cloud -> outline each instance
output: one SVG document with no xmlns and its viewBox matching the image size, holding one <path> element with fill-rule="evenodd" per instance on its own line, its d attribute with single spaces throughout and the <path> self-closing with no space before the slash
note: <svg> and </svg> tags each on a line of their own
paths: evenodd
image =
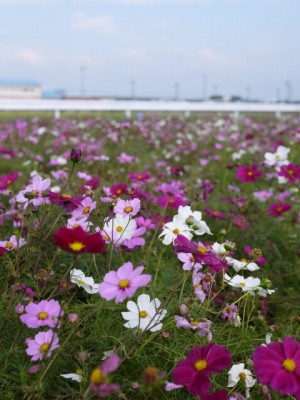
<svg viewBox="0 0 300 400">
<path fill-rule="evenodd" d="M 195 55 L 200 57 L 206 60 L 213 61 L 218 61 L 220 58 L 220 56 L 214 51 L 210 49 L 204 48 L 195 52 Z"/>
<path fill-rule="evenodd" d="M 109 15 L 105 15 L 91 16 L 83 12 L 77 12 L 71 16 L 72 21 L 72 27 L 78 30 L 85 31 L 97 31 L 105 35 L 109 35 L 113 34 L 116 30 L 116 24 L 113 18 Z"/>
<path fill-rule="evenodd" d="M 28 64 L 35 65 L 39 65 L 43 64 L 43 58 L 40 54 L 35 51 L 28 49 L 23 49 L 19 51 L 18 51 L 16 55 L 17 58 L 22 61 Z"/>
<path fill-rule="evenodd" d="M 118 57 L 123 59 L 139 61 L 145 61 L 147 60 L 147 56 L 145 52 L 137 49 L 127 49 L 129 50 L 125 50 L 119 53 L 118 52 Z"/>
</svg>

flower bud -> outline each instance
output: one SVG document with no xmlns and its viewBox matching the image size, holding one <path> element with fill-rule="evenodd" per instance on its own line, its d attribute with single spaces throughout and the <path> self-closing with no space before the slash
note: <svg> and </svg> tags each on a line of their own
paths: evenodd
<svg viewBox="0 0 300 400">
<path fill-rule="evenodd" d="M 74 164 L 79 162 L 81 159 L 81 149 L 72 149 L 70 155 L 71 160 Z"/>
</svg>

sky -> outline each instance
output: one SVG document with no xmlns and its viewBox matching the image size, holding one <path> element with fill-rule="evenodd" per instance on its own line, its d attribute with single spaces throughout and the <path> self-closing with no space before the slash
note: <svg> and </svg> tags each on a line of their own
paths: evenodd
<svg viewBox="0 0 300 400">
<path fill-rule="evenodd" d="M 65 89 L 67 95 L 79 95 L 83 90 L 85 95 L 108 95 L 131 96 L 133 89 L 136 96 L 177 97 L 181 99 L 207 97 L 214 94 L 221 94 L 226 96 L 237 95 L 250 99 L 283 100 L 287 98 L 300 100 L 300 0 L 0 0 L 0 78 L 33 79 L 40 81 L 45 90 Z"/>
</svg>

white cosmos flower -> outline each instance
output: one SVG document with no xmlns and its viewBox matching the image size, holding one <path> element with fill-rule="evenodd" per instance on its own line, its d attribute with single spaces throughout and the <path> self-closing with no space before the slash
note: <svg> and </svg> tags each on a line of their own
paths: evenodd
<svg viewBox="0 0 300 400">
<path fill-rule="evenodd" d="M 85 276 L 84 272 L 78 269 L 72 269 L 70 272 L 70 276 L 71 282 L 84 289 L 87 293 L 92 294 L 98 293 L 99 284 L 95 284 L 94 279 L 91 277 L 85 277 Z"/>
<path fill-rule="evenodd" d="M 224 277 L 224 279 L 228 284 L 229 285 L 236 288 L 241 288 L 243 292 L 250 292 L 248 293 L 254 296 L 261 282 L 259 278 L 255 278 L 251 277 L 245 278 L 241 275 L 237 275 L 232 278 L 227 274 L 225 272 Z"/>
<path fill-rule="evenodd" d="M 217 242 L 216 242 L 212 245 L 212 250 L 213 248 L 214 252 L 221 256 L 225 255 L 228 252 L 224 246 L 224 244 L 220 244 Z"/>
<path fill-rule="evenodd" d="M 73 380 L 77 382 L 81 382 L 82 378 L 82 375 L 74 373 L 70 373 L 68 374 L 60 374 L 60 376 L 64 377 L 64 378 Z"/>
<path fill-rule="evenodd" d="M 129 215 L 125 216 L 119 215 L 121 214 L 116 214 L 115 218 L 106 221 L 103 227 L 102 234 L 105 241 L 114 243 L 120 245 L 123 241 L 127 239 L 131 239 L 133 235 L 137 228 L 136 222 L 134 219 L 130 219 Z"/>
<path fill-rule="evenodd" d="M 245 369 L 245 364 L 243 363 L 239 363 L 241 364 L 234 364 L 231 368 L 228 373 L 229 377 L 228 378 L 228 387 L 232 387 L 237 386 L 238 382 L 243 381 L 245 384 L 246 388 L 250 388 L 253 387 L 256 382 L 256 378 L 255 380 L 252 376 L 251 370 Z"/>
<path fill-rule="evenodd" d="M 162 324 L 160 321 L 167 315 L 167 310 L 163 309 L 159 309 L 161 302 L 156 298 L 150 302 L 150 295 L 143 294 L 138 297 L 137 302 L 129 301 L 127 305 L 128 312 L 122 312 L 122 316 L 127 322 L 123 325 L 127 328 L 137 328 L 142 331 L 149 330 L 152 332 L 156 332 L 162 328 Z"/>
<path fill-rule="evenodd" d="M 230 257 L 226 257 L 226 260 L 230 266 L 232 266 L 235 271 L 238 272 L 241 270 L 245 270 L 254 271 L 259 269 L 259 267 L 256 263 L 252 262 L 247 262 L 247 260 L 243 260 L 239 261 Z"/>
<path fill-rule="evenodd" d="M 189 228 L 185 223 L 181 216 L 179 215 L 175 215 L 172 221 L 165 224 L 163 228 L 163 232 L 159 235 L 159 237 L 163 237 L 164 236 L 163 240 L 163 244 L 168 245 L 172 243 L 176 238 L 179 234 L 184 236 L 189 239 L 192 239 L 192 233 L 191 233 Z"/>
<path fill-rule="evenodd" d="M 258 295 L 263 297 L 267 297 L 266 296 L 271 294 L 275 292 L 275 290 L 270 289 L 266 289 L 262 287 L 258 287 L 257 290 Z"/>
<path fill-rule="evenodd" d="M 178 214 L 181 219 L 182 219 L 189 228 L 191 230 L 197 235 L 202 235 L 206 233 L 208 234 L 212 234 L 210 230 L 205 221 L 202 220 L 202 213 L 199 211 L 195 211 L 193 212 L 190 207 L 191 206 L 179 206 L 178 210 Z"/>
<path fill-rule="evenodd" d="M 265 153 L 265 159 L 266 163 L 270 166 L 279 165 L 284 165 L 289 163 L 288 159 L 288 155 L 290 151 L 290 149 L 286 147 L 282 146 L 279 146 L 274 154 L 269 152 Z"/>
</svg>

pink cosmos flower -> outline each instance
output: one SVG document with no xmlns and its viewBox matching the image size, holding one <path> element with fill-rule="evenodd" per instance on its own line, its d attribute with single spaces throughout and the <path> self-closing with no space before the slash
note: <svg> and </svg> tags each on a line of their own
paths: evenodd
<svg viewBox="0 0 300 400">
<path fill-rule="evenodd" d="M 255 373 L 259 382 L 265 385 L 269 385 L 274 390 L 284 395 L 284 394 L 295 395 L 297 400 L 300 400 L 300 343 L 290 337 L 285 337 L 282 343 L 277 342 L 273 342 L 265 346 L 261 346 L 256 349 L 253 354 L 254 368 Z"/>
<path fill-rule="evenodd" d="M 80 226 L 84 231 L 89 232 L 90 230 L 90 226 L 94 225 L 93 224 L 92 222 L 88 221 L 86 216 L 83 217 L 79 219 L 74 218 L 74 217 L 67 220 L 67 228 L 70 229 L 74 229 Z"/>
<path fill-rule="evenodd" d="M 4 248 L 6 251 L 10 251 L 15 250 L 22 247 L 23 246 L 27 243 L 24 238 L 17 238 L 16 235 L 12 235 L 8 241 L 0 241 L 0 248 Z"/>
<path fill-rule="evenodd" d="M 259 170 L 258 169 L 256 164 L 254 164 L 250 167 L 244 166 L 240 166 L 237 168 L 237 172 L 236 177 L 238 179 L 243 183 L 256 182 L 256 181 L 263 173 L 263 171 Z"/>
<path fill-rule="evenodd" d="M 193 268 L 198 269 L 196 270 L 202 269 L 202 264 L 196 261 L 192 253 L 178 253 L 177 255 L 178 259 L 184 263 L 182 267 L 184 271 L 185 270 L 190 270 Z"/>
<path fill-rule="evenodd" d="M 192 320 L 191 322 L 183 317 L 175 315 L 176 325 L 177 328 L 182 328 L 191 329 L 197 332 L 196 333 L 196 334 L 202 337 L 207 335 L 207 340 L 210 341 L 212 340 L 212 334 L 210 329 L 211 325 L 211 321 L 201 322 L 196 320 Z"/>
<path fill-rule="evenodd" d="M 201 396 L 201 400 L 228 400 L 228 395 L 227 391 L 223 390 L 219 390 L 215 392 L 210 394 L 205 394 Z M 232 399 L 233 400 L 237 398 L 235 397 L 230 397 L 230 400 Z"/>
<path fill-rule="evenodd" d="M 277 217 L 281 217 L 282 214 L 289 211 L 291 209 L 291 205 L 287 203 L 283 203 L 281 202 L 279 203 L 272 203 L 269 208 L 269 215 L 272 216 Z"/>
<path fill-rule="evenodd" d="M 168 207 L 166 208 L 171 208 L 176 210 L 180 207 L 178 206 L 184 206 L 187 204 L 186 199 L 178 196 L 174 196 L 164 195 L 163 196 L 157 197 L 156 202 L 157 200 L 157 204 L 163 208 Z"/>
<path fill-rule="evenodd" d="M 119 390 L 120 386 L 117 384 L 109 383 L 111 382 L 109 374 L 117 370 L 121 362 L 120 357 L 114 353 L 101 364 L 101 365 L 92 371 L 91 378 L 90 389 L 101 397 L 103 398 L 108 396 L 112 393 Z"/>
<path fill-rule="evenodd" d="M 210 343 L 202 347 L 198 345 L 193 348 L 188 354 L 186 358 L 178 363 L 172 373 L 172 377 L 175 384 L 183 385 L 186 386 L 187 391 L 193 395 L 202 395 L 208 392 L 211 386 L 209 378 L 210 375 L 215 372 L 219 372 L 228 367 L 231 363 L 231 356 L 229 351 L 224 347 L 214 343 Z"/>
<path fill-rule="evenodd" d="M 135 230 L 131 238 L 129 239 L 125 239 L 122 244 L 123 248 L 125 246 L 127 249 L 132 250 L 145 245 L 145 239 L 141 237 L 146 231 L 146 228 L 142 227 L 140 227 Z"/>
<path fill-rule="evenodd" d="M 81 202 L 79 207 L 72 211 L 72 216 L 77 219 L 81 218 L 85 216 L 89 216 L 93 209 L 94 210 L 95 209 L 97 204 L 96 201 L 94 203 L 91 197 L 85 197 Z"/>
<path fill-rule="evenodd" d="M 232 325 L 237 315 L 238 310 L 237 306 L 233 304 L 233 305 L 229 306 L 231 305 L 227 304 L 225 310 L 224 309 L 221 316 L 223 320 L 224 319 L 228 318 L 229 323 Z"/>
<path fill-rule="evenodd" d="M 101 297 L 107 300 L 115 299 L 116 304 L 124 301 L 124 299 L 133 297 L 135 293 L 140 287 L 144 287 L 149 283 L 151 279 L 151 275 L 147 274 L 142 274 L 144 267 L 140 266 L 134 269 L 131 262 L 128 262 L 123 265 L 116 271 L 111 271 L 106 274 L 103 281 L 99 286 L 99 293 Z"/>
<path fill-rule="evenodd" d="M 243 230 L 247 229 L 250 225 L 250 223 L 245 219 L 244 215 L 240 214 L 237 215 L 232 218 L 232 222 L 238 229 Z"/>
<path fill-rule="evenodd" d="M 27 186 L 25 190 L 20 191 L 16 197 L 16 201 L 20 203 L 25 203 L 24 205 L 25 209 L 31 201 L 34 206 L 39 206 L 42 204 L 48 204 L 49 200 L 47 197 L 48 193 L 47 192 L 49 188 L 51 183 L 50 179 L 43 180 L 41 176 L 37 175 L 32 179 L 32 184 Z"/>
<path fill-rule="evenodd" d="M 273 191 L 269 190 L 270 191 L 265 190 L 263 191 L 257 191 L 253 193 L 254 197 L 258 200 L 264 202 L 269 199 L 273 197 Z"/>
<path fill-rule="evenodd" d="M 120 163 L 124 164 L 131 163 L 135 161 L 135 158 L 134 157 L 129 155 L 124 152 L 122 152 L 117 158 Z"/>
<path fill-rule="evenodd" d="M 123 216 L 129 215 L 134 216 L 137 214 L 140 209 L 141 206 L 139 198 L 135 198 L 131 200 L 125 200 L 119 199 L 116 204 L 114 208 L 114 212 L 122 215 Z"/>
<path fill-rule="evenodd" d="M 146 219 L 142 217 L 138 217 L 135 219 L 138 227 L 144 227 L 148 229 L 152 229 L 156 227 L 156 225 L 152 223 L 152 220 L 148 218 Z"/>
<path fill-rule="evenodd" d="M 43 360 L 43 359 L 51 356 L 53 350 L 59 347 L 59 339 L 56 333 L 50 330 L 44 332 L 40 332 L 35 335 L 34 339 L 29 339 L 31 338 L 26 339 L 26 343 L 27 347 L 26 351 L 27 355 L 31 356 L 31 361 Z"/>
<path fill-rule="evenodd" d="M 58 301 L 52 299 L 49 301 L 43 300 L 38 303 L 34 303 L 32 302 L 28 304 L 25 308 L 25 314 L 20 316 L 20 320 L 30 328 L 37 328 L 43 326 L 48 326 L 52 328 L 59 328 L 60 324 L 59 323 L 59 317 L 63 316 L 64 314 L 60 305 Z"/>
</svg>

